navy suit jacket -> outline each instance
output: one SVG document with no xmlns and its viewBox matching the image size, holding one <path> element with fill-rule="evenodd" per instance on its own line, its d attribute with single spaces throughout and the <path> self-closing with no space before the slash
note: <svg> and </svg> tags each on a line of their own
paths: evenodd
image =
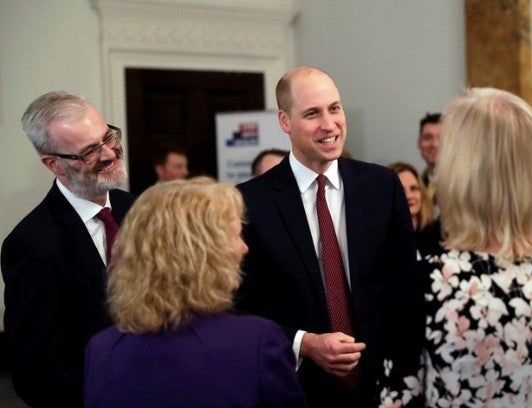
<svg viewBox="0 0 532 408">
<path fill-rule="evenodd" d="M 295 408 L 307 406 L 304 394 L 299 386 L 295 372 L 295 361 L 290 344 L 279 327 L 272 322 L 261 318 L 218 314 L 197 317 L 174 331 L 162 334 L 122 334 L 113 326 L 93 337 L 86 350 L 85 408 L 110 407 L 116 408 L 147 407 L 203 407 L 221 407 L 241 408 L 260 407 L 285 407 Z"/>
<path fill-rule="evenodd" d="M 3 242 L 1 256 L 2 273 L 5 284 L 5 309 L 4 322 L 14 386 L 18 395 L 31 406 L 42 406 L 71 407 L 82 406 L 83 370 L 84 349 L 91 336 L 111 324 L 105 304 L 105 266 L 82 220 L 60 191 L 54 181 L 52 188 L 42 202 L 19 223 Z M 110 195 L 112 212 L 119 224 L 134 200 L 134 196 L 121 190 L 111 190 Z"/>
<path fill-rule="evenodd" d="M 423 335 L 422 316 L 417 314 L 422 304 L 422 291 L 413 274 L 415 255 L 414 233 L 403 189 L 395 173 L 380 166 L 353 160 L 339 159 L 339 171 L 344 185 L 345 213 L 353 313 L 353 324 L 356 340 L 368 344 L 361 359 L 362 381 L 355 392 L 347 392 L 338 383 L 337 379 L 327 374 L 309 359 L 304 359 L 299 371 L 300 380 L 313 406 L 326 406 L 331 403 L 331 396 L 336 396 L 337 402 L 353 402 L 365 407 L 375 406 L 378 397 L 377 378 L 383 370 L 383 359 L 398 353 L 407 361 L 416 362 Z M 282 326 L 291 341 L 298 329 L 316 333 L 326 333 L 331 331 L 324 285 L 300 193 L 287 156 L 278 166 L 261 176 L 239 185 L 247 207 L 247 223 L 244 229 L 244 237 L 250 249 L 243 263 L 244 280 L 237 294 L 236 306 L 237 312 L 256 314 L 273 320 Z"/>
</svg>

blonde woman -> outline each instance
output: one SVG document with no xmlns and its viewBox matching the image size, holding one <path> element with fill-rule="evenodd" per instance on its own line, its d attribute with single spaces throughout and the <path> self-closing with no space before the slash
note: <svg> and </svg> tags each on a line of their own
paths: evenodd
<svg viewBox="0 0 532 408">
<path fill-rule="evenodd" d="M 94 336 L 86 349 L 85 407 L 209 407 L 213 406 L 248 407 L 306 406 L 304 396 L 297 382 L 294 357 L 288 339 L 274 323 L 258 317 L 233 316 L 225 313 L 231 306 L 233 293 L 240 284 L 239 265 L 248 248 L 241 238 L 241 226 L 244 209 L 240 193 L 233 187 L 202 177 L 187 181 L 179 180 L 153 185 L 141 195 L 128 213 L 114 248 L 107 290 L 109 308 L 116 325 Z"/>
<path fill-rule="evenodd" d="M 440 155 L 436 169 L 436 192 L 440 209 L 445 251 L 427 262 L 426 317 L 426 335 L 423 367 L 418 377 L 405 378 L 404 389 L 398 391 L 391 388 L 381 395 L 383 406 L 396 406 L 415 401 L 414 396 L 423 396 L 428 407 L 532 407 L 532 213 L 532 109 L 526 102 L 511 93 L 491 88 L 474 88 L 452 102 L 444 112 Z M 391 373 L 394 369 L 392 361 L 388 361 L 386 370 Z"/>
</svg>

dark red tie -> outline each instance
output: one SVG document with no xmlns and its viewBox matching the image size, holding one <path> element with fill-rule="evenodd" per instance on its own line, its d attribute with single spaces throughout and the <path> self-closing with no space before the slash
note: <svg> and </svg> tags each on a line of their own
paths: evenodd
<svg viewBox="0 0 532 408">
<path fill-rule="evenodd" d="M 116 238 L 116 236 L 119 230 L 119 227 L 114 218 L 112 214 L 110 209 L 106 207 L 101 210 L 96 216 L 104 223 L 105 229 L 106 242 L 107 252 L 107 264 L 109 264 L 111 253 L 112 247 Z"/>
<path fill-rule="evenodd" d="M 339 246 L 331 216 L 327 204 L 325 194 L 325 186 L 327 182 L 327 177 L 321 174 L 317 176 L 318 188 L 316 202 L 322 252 L 322 259 L 324 274 L 325 285 L 332 328 L 333 332 L 339 331 L 349 335 L 353 335 L 349 299 L 349 292 L 347 280 Z M 353 388 L 357 385 L 359 375 L 357 366 L 342 382 L 349 388 Z"/>
</svg>

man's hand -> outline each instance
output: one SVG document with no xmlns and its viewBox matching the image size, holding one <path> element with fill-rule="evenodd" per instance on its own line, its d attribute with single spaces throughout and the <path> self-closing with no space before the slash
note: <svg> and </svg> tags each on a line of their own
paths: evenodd
<svg viewBox="0 0 532 408">
<path fill-rule="evenodd" d="M 323 369 L 330 374 L 340 377 L 345 377 L 357 365 L 361 355 L 361 351 L 366 348 L 365 343 L 355 343 L 355 338 L 340 332 L 335 333 L 328 333 L 322 334 L 306 333 L 303 335 L 300 352 L 300 356 L 310 358 Z"/>
</svg>

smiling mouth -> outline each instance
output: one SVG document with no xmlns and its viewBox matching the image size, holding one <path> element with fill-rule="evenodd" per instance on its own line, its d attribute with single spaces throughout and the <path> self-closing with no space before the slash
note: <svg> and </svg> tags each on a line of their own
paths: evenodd
<svg viewBox="0 0 532 408">
<path fill-rule="evenodd" d="M 116 164 L 117 160 L 109 160 L 104 162 L 99 166 L 98 167 L 97 171 L 100 172 L 106 172 L 112 169 Z"/>
<path fill-rule="evenodd" d="M 337 140 L 338 136 L 332 136 L 323 139 L 318 142 L 321 144 L 328 145 L 332 144 Z"/>
</svg>

